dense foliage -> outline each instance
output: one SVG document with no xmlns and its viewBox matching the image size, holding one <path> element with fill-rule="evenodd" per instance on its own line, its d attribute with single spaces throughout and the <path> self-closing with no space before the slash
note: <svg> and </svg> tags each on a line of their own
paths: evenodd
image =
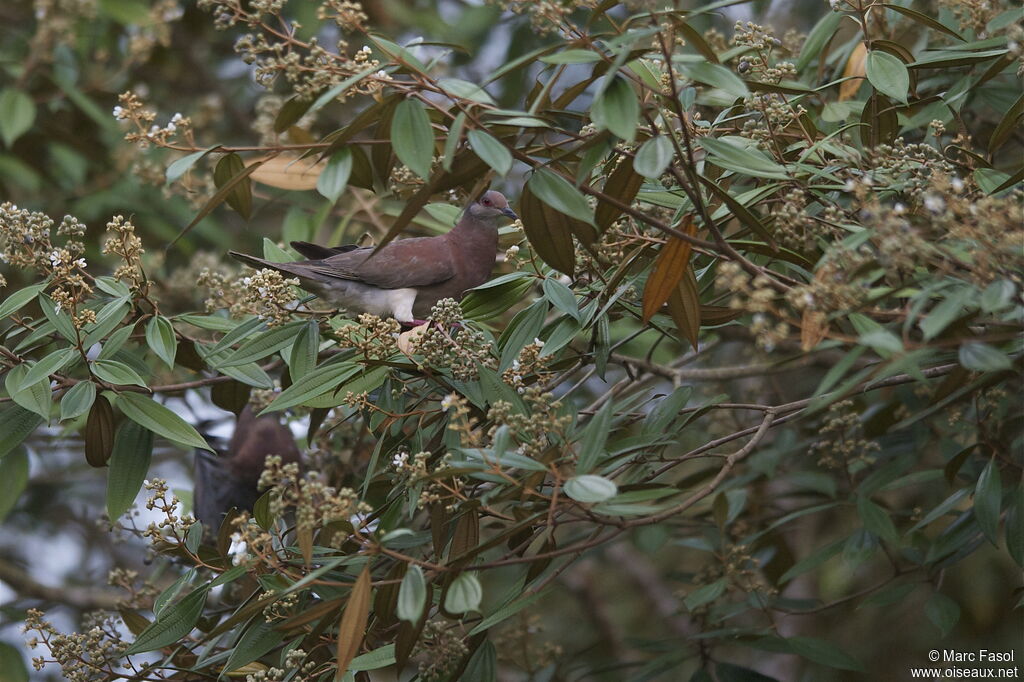
<svg viewBox="0 0 1024 682">
<path fill-rule="evenodd" d="M 185 10 L 174 0 L 42 0 L 5 4 L 4 82 L 0 97 L 0 254 L 2 258 L 0 444 L 1 579 L 18 593 L 3 618 L 25 624 L 39 667 L 75 680 L 247 678 L 258 680 L 376 679 L 387 666 L 422 680 L 557 679 L 892 679 L 939 647 L 1011 648 L 1024 552 L 1021 384 L 1024 12 L 1010 3 L 841 0 L 804 6 L 815 23 L 785 31 L 721 18 L 734 3 L 506 1 L 500 5 L 204 0 Z M 228 247 L 294 261 L 288 240 L 376 242 L 447 230 L 466 202 L 491 185 L 507 192 L 522 220 L 502 230 L 503 256 L 491 282 L 434 308 L 430 325 L 408 331 L 394 321 L 328 309 L 274 271 L 241 270 L 224 255 Z M 304 462 L 268 457 L 255 510 L 206 529 L 192 516 L 188 495 L 153 472 L 210 446 L 208 414 L 242 413 L 246 406 L 292 424 Z M 96 574 L 63 591 L 38 582 L 24 538 L 72 523 L 103 550 L 113 594 Z M 38 603 L 92 612 L 63 629 Z M 140 490 L 153 523 L 139 528 L 133 507 Z M 3 666 L 20 670 L 20 652 L 0 644 Z"/>
</svg>

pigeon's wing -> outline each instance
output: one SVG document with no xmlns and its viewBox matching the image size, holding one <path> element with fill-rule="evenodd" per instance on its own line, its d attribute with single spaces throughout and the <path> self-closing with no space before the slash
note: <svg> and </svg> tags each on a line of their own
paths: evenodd
<svg viewBox="0 0 1024 682">
<path fill-rule="evenodd" d="M 440 283 L 453 277 L 456 271 L 452 251 L 447 240 L 442 237 L 424 237 L 399 240 L 390 243 L 375 254 L 373 247 L 365 247 L 334 255 L 309 265 L 311 270 L 322 276 L 359 281 L 379 288 L 390 289 L 427 286 Z"/>
<path fill-rule="evenodd" d="M 332 247 L 323 246 L 303 241 L 291 241 L 290 244 L 294 249 L 307 258 L 315 260 L 321 260 L 336 255 L 360 249 L 358 245 L 351 244 Z"/>
</svg>

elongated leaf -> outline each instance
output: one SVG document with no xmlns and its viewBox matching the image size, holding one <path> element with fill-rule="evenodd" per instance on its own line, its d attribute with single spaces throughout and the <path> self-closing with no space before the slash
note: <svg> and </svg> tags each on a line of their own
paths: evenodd
<svg viewBox="0 0 1024 682">
<path fill-rule="evenodd" d="M 434 138 L 429 118 L 423 104 L 416 99 L 403 99 L 396 107 L 391 123 L 391 140 L 395 154 L 408 168 L 425 180 L 429 179 L 434 150 Z"/>
<path fill-rule="evenodd" d="M 221 188 L 230 187 L 229 191 L 225 195 L 225 202 L 246 219 L 250 217 L 252 210 L 252 194 L 251 185 L 245 163 L 237 153 L 232 152 L 222 157 L 218 162 L 214 171 L 214 180 L 217 187 Z"/>
<path fill-rule="evenodd" d="M 14 403 L 0 405 L 0 423 L 3 427 L 0 431 L 0 458 L 4 457 L 16 447 L 44 421 L 43 417 Z"/>
<path fill-rule="evenodd" d="M 350 147 L 343 147 L 332 154 L 318 177 L 316 185 L 317 191 L 331 202 L 335 203 L 348 185 L 353 166 L 353 156 Z"/>
<path fill-rule="evenodd" d="M 255 617 L 245 630 L 233 648 L 224 669 L 230 676 L 231 671 L 235 671 L 263 656 L 279 645 L 283 641 L 285 634 L 266 621 L 265 617 L 260 614 Z"/>
<path fill-rule="evenodd" d="M 368 564 L 361 572 L 354 585 L 339 624 L 337 647 L 337 671 L 335 679 L 340 680 L 348 669 L 349 665 L 357 653 L 363 640 L 368 620 L 371 601 L 371 576 Z"/>
<path fill-rule="evenodd" d="M 426 596 L 426 583 L 422 569 L 417 565 L 410 565 L 407 570 L 402 580 L 396 606 L 396 614 L 399 619 L 413 623 L 418 622 L 422 615 Z"/>
<path fill-rule="evenodd" d="M 153 449 L 153 433 L 133 421 L 124 421 L 118 429 L 109 462 L 106 503 L 108 517 L 112 522 L 117 520 L 133 503 L 141 488 L 147 473 Z"/>
<path fill-rule="evenodd" d="M 645 142 L 636 153 L 633 162 L 633 166 L 637 173 L 651 179 L 658 179 L 667 169 L 673 158 L 674 151 L 671 143 L 665 135 L 656 135 Z"/>
<path fill-rule="evenodd" d="M 146 339 L 149 347 L 169 368 L 173 369 L 177 350 L 177 341 L 173 327 L 168 319 L 162 316 L 154 316 L 146 325 Z"/>
<path fill-rule="evenodd" d="M 546 168 L 539 168 L 531 175 L 526 187 L 543 202 L 557 211 L 565 215 L 590 224 L 594 224 L 593 213 L 583 194 L 566 179 Z"/>
<path fill-rule="evenodd" d="M 511 152 L 497 139 L 485 131 L 473 129 L 466 134 L 474 153 L 500 175 L 505 176 L 511 170 L 513 159 Z"/>
<path fill-rule="evenodd" d="M 577 474 L 586 474 L 590 472 L 604 450 L 609 431 L 614 408 L 614 401 L 608 400 L 591 419 L 585 427 L 579 446 L 579 453 L 576 469 Z"/>
<path fill-rule="evenodd" d="M 23 288 L 5 297 L 0 304 L 0 319 L 5 318 L 17 311 L 36 297 L 39 293 L 45 289 L 46 284 L 39 284 Z"/>
<path fill-rule="evenodd" d="M 555 269 L 572 276 L 575 271 L 575 250 L 570 217 L 554 209 L 534 195 L 528 184 L 523 190 L 520 200 L 519 208 L 524 230 L 532 248 L 543 261 Z"/>
<path fill-rule="evenodd" d="M 612 498 L 617 494 L 618 488 L 614 482 L 601 476 L 587 474 L 576 476 L 566 481 L 564 488 L 566 495 L 579 502 L 586 503 L 598 503 Z"/>
<path fill-rule="evenodd" d="M 0 92 L 0 135 L 6 147 L 10 148 L 14 143 L 19 138 L 32 127 L 36 116 L 36 108 L 32 99 L 25 93 L 13 88 L 6 88 Z"/>
<path fill-rule="evenodd" d="M 98 359 L 91 364 L 91 371 L 100 379 L 114 385 L 136 385 L 146 387 L 146 381 L 128 365 L 118 361 L 102 359 Z"/>
<path fill-rule="evenodd" d="M 667 301 L 669 312 L 680 334 L 691 343 L 695 350 L 698 346 L 700 322 L 700 305 L 699 294 L 695 275 L 690 264 L 678 285 L 670 294 Z"/>
<path fill-rule="evenodd" d="M 21 386 L 27 386 L 43 380 L 48 380 L 50 375 L 60 371 L 77 358 L 81 357 L 75 348 L 67 348 L 52 352 L 31 366 L 20 382 Z"/>
<path fill-rule="evenodd" d="M 259 360 L 280 350 L 293 343 L 300 331 L 305 327 L 306 323 L 302 321 L 295 321 L 269 330 L 246 340 L 237 350 L 215 363 L 215 368 L 235 367 Z"/>
<path fill-rule="evenodd" d="M 597 96 L 591 108 L 591 116 L 594 122 L 599 128 L 607 129 L 627 142 L 632 142 L 635 136 L 636 127 L 640 112 L 640 105 L 633 88 L 625 78 L 611 75 L 611 79 Z"/>
<path fill-rule="evenodd" d="M 172 246 L 190 231 L 228 197 L 239 184 L 248 181 L 249 176 L 261 167 L 265 161 L 257 161 L 250 164 L 229 179 L 222 185 L 218 185 L 218 190 L 199 211 L 190 223 L 169 243 L 168 247 Z M 251 198 L 251 188 L 249 194 Z"/>
<path fill-rule="evenodd" d="M 745 82 L 730 69 L 722 65 L 706 62 L 693 62 L 682 64 L 680 68 L 692 80 L 720 89 L 733 98 L 743 98 L 749 94 L 749 90 Z"/>
<path fill-rule="evenodd" d="M 123 392 L 117 397 L 116 405 L 128 418 L 158 435 L 185 446 L 213 451 L 202 436 L 189 424 L 168 408 L 141 394 L 132 392 Z"/>
<path fill-rule="evenodd" d="M 670 234 L 661 250 L 645 286 L 643 294 L 642 321 L 646 323 L 661 310 L 686 273 L 692 248 L 691 243 Z M 696 229 L 691 215 L 686 215 L 680 228 L 687 234 L 695 235 Z"/>
<path fill-rule="evenodd" d="M 784 168 L 762 152 L 753 148 L 744 146 L 733 139 L 702 137 L 699 142 L 711 155 L 709 160 L 715 164 L 742 175 L 767 178 L 784 179 L 788 177 Z"/>
<path fill-rule="evenodd" d="M 614 198 L 626 206 L 631 206 L 643 182 L 643 177 L 634 169 L 633 165 L 623 160 L 617 166 L 605 182 L 603 189 L 604 194 Z M 622 215 L 623 211 L 616 206 L 606 201 L 599 201 L 595 214 L 595 224 L 600 231 L 604 231 Z"/>
<path fill-rule="evenodd" d="M 868 80 L 878 91 L 901 102 L 907 102 L 907 97 L 910 84 L 910 76 L 906 65 L 897 57 L 887 52 L 875 49 L 868 52 L 865 67 Z"/>
<path fill-rule="evenodd" d="M 96 397 L 96 386 L 90 381 L 80 381 L 64 394 L 60 402 L 60 420 L 64 421 L 76 418 L 89 411 Z"/>
<path fill-rule="evenodd" d="M 0 456 L 0 522 L 1 524 L 13 508 L 27 485 L 29 469 L 29 460 L 27 451 L 22 447 L 17 450 Z"/>
<path fill-rule="evenodd" d="M 479 609 L 483 594 L 482 587 L 475 572 L 468 571 L 459 574 L 451 583 L 445 596 L 444 605 L 445 610 L 453 614 L 459 614 L 479 611 Z"/>
<path fill-rule="evenodd" d="M 162 612 L 159 618 L 143 631 L 124 653 L 130 655 L 150 651 L 174 644 L 185 637 L 193 628 L 201 615 L 209 590 L 204 586 L 194 591 Z"/>
<path fill-rule="evenodd" d="M 196 163 L 208 154 L 219 147 L 219 145 L 210 147 L 204 150 L 191 153 L 172 162 L 167 168 L 165 172 L 166 185 L 172 183 L 185 174 Z"/>
<path fill-rule="evenodd" d="M 977 482 L 974 495 L 974 512 L 979 526 L 987 539 L 994 544 L 997 544 L 998 529 L 1002 498 L 1002 490 L 1000 472 L 994 457 L 988 461 Z"/>
<path fill-rule="evenodd" d="M 275 398 L 261 414 L 285 409 L 301 404 L 335 389 L 345 381 L 359 373 L 362 368 L 351 363 L 335 362 L 315 369 L 294 383 Z"/>
</svg>

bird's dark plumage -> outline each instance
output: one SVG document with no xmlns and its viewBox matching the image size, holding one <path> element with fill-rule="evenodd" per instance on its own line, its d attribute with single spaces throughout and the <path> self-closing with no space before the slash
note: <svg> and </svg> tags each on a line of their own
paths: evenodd
<svg viewBox="0 0 1024 682">
<path fill-rule="evenodd" d="M 301 286 L 334 305 L 355 311 L 394 317 L 404 323 L 427 317 L 432 307 L 442 298 L 460 299 L 465 291 L 486 282 L 493 268 L 497 246 L 497 223 L 503 217 L 517 218 L 502 194 L 489 190 L 477 201 L 470 204 L 452 230 L 440 236 L 396 240 L 375 251 L 374 247 L 341 246 L 329 247 L 294 241 L 292 246 L 310 260 L 279 263 L 232 251 L 229 255 L 255 268 L 270 268 L 299 279 Z"/>
</svg>

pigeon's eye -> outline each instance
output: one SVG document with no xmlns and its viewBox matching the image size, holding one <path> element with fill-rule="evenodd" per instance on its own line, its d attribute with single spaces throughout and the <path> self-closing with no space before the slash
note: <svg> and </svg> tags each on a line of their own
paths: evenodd
<svg viewBox="0 0 1024 682">
<path fill-rule="evenodd" d="M 482 203 L 487 206 L 490 206 L 491 204 L 492 203 L 490 199 L 484 198 L 486 199 L 483 199 Z"/>
</svg>

